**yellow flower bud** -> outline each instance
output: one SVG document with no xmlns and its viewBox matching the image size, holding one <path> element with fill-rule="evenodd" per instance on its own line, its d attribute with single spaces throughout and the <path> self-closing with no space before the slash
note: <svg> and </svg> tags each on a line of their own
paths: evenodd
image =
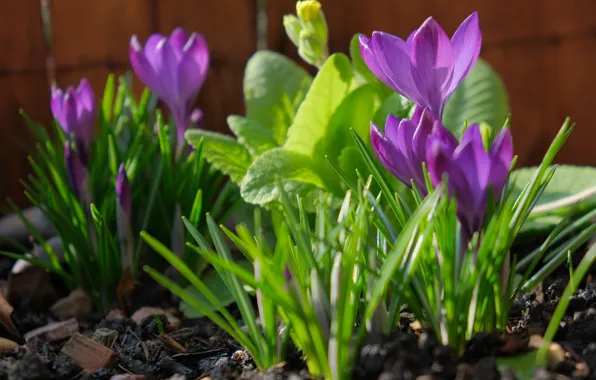
<svg viewBox="0 0 596 380">
<path fill-rule="evenodd" d="M 312 22 L 316 20 L 319 15 L 321 8 L 321 3 L 316 0 L 303 0 L 298 2 L 296 6 L 297 8 L 297 14 L 299 18 L 303 21 L 310 21 Z"/>
</svg>

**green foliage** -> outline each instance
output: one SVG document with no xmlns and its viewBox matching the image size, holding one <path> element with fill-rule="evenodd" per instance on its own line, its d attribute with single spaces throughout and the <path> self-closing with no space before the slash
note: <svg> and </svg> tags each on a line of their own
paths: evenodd
<svg viewBox="0 0 596 380">
<path fill-rule="evenodd" d="M 534 234 L 549 231 L 561 222 L 566 214 L 572 210 L 576 217 L 582 216 L 596 207 L 596 168 L 566 165 L 558 165 L 550 183 L 538 200 L 533 211 L 524 227 L 523 233 Z M 536 168 L 523 168 L 512 172 L 512 180 L 515 181 L 514 194 L 519 195 L 523 189 L 524 185 L 530 180 Z"/>
<path fill-rule="evenodd" d="M 503 84 L 497 73 L 493 70 L 487 62 L 479 58 L 478 60 L 468 75 L 455 91 L 445 107 L 442 123 L 457 136 L 461 135 L 466 122 L 471 123 L 486 123 L 495 129 L 500 129 L 509 115 L 509 109 L 507 93 Z"/>
<path fill-rule="evenodd" d="M 346 189 L 343 183 L 334 175 L 333 166 L 341 165 L 348 173 L 355 173 L 356 168 L 367 170 L 361 161 L 345 158 L 351 155 L 343 150 L 355 148 L 348 130 L 353 129 L 367 142 L 369 138 L 370 122 L 389 94 L 388 89 L 375 78 L 368 76 L 369 82 L 363 81 L 358 72 L 362 71 L 361 63 L 352 63 L 344 54 L 335 54 L 325 61 L 314 80 L 300 67 L 286 58 L 275 53 L 265 51 L 256 53 L 247 64 L 244 83 L 246 117 L 232 116 L 228 117 L 228 125 L 237 138 L 234 145 L 231 138 L 201 130 L 195 130 L 187 132 L 187 139 L 193 146 L 204 140 L 206 159 L 240 186 L 242 197 L 248 202 L 262 206 L 279 205 L 280 195 L 276 189 L 278 182 L 289 195 L 302 197 L 308 209 L 313 210 L 315 200 L 321 192 L 332 194 L 340 201 Z M 393 103 L 385 103 L 386 112 L 391 112 Z M 362 61 L 358 51 L 351 55 L 358 54 L 354 59 Z"/>
<path fill-rule="evenodd" d="M 222 222 L 232 210 L 239 199 L 238 190 L 227 184 L 224 175 L 205 162 L 203 144 L 199 143 L 193 152 L 176 157 L 169 125 L 165 124 L 155 106 L 156 100 L 146 89 L 138 102 L 132 94 L 130 76 L 120 77 L 117 85 L 114 77 L 110 76 L 107 81 L 103 97 L 98 108 L 98 127 L 88 155 L 89 183 L 92 204 L 84 204 L 73 192 L 69 183 L 63 154 L 66 137 L 56 122 L 51 135 L 42 127 L 24 116 L 37 139 L 37 149 L 29 159 L 34 173 L 24 183 L 26 195 L 33 204 L 39 207 L 55 228 L 64 248 L 64 258 L 59 257 L 13 204 L 14 208 L 28 226 L 37 243 L 44 247 L 51 261 L 44 267 L 61 275 L 70 288 L 81 287 L 92 297 L 98 307 L 105 308 L 115 302 L 118 284 L 125 279 L 122 275 L 127 255 L 132 255 L 132 279 L 136 278 L 141 260 L 159 265 L 154 256 L 145 256 L 146 248 L 137 237 L 141 230 L 149 231 L 161 240 L 174 247 L 179 246 L 177 254 L 190 260 L 189 265 L 198 266 L 196 255 L 190 256 L 184 246 L 184 231 L 177 235 L 176 220 L 178 215 L 186 215 L 203 234 L 206 230 L 204 212 L 208 212 Z M 119 164 L 125 164 L 132 191 L 131 239 L 134 243 L 134 252 L 122 252 L 118 239 L 115 185 Z M 34 258 L 26 255 L 3 252 L 12 257 L 22 258 L 36 265 L 42 264 Z"/>
<path fill-rule="evenodd" d="M 559 246 L 554 247 L 552 242 L 561 241 L 565 224 L 552 231 L 539 250 L 530 257 L 523 267 L 517 265 L 514 259 L 511 271 L 508 263 L 512 243 L 531 213 L 538 199 L 544 192 L 553 177 L 554 169 L 550 165 L 555 155 L 567 139 L 572 129 L 567 120 L 543 160 L 520 194 L 514 196 L 512 184 L 507 185 L 501 202 L 480 234 L 476 234 L 467 246 L 460 241 L 460 229 L 455 201 L 447 201 L 446 196 L 436 205 L 434 216 L 416 226 L 421 236 L 410 242 L 420 248 L 417 253 L 406 256 L 387 255 L 387 260 L 382 264 L 376 284 L 372 290 L 373 297 L 367 308 L 365 320 L 373 317 L 375 302 L 383 300 L 389 290 L 398 297 L 397 305 L 404 303 L 420 317 L 431 325 L 443 343 L 459 348 L 475 333 L 484 331 L 505 330 L 510 308 L 520 292 L 529 290 L 548 275 L 565 260 L 567 253 L 585 243 L 596 231 L 596 225 L 592 224 Z M 397 221 L 408 221 L 400 226 L 402 234 L 411 219 L 400 196 L 394 195 L 377 171 L 362 142 L 358 143 L 361 153 L 373 173 L 383 192 L 383 197 L 395 214 Z M 391 231 L 393 226 L 389 218 L 383 216 L 384 230 Z M 426 198 L 426 202 L 438 193 L 445 193 L 444 189 L 439 188 Z M 536 266 L 544 257 L 544 264 L 540 267 Z M 387 333 L 395 325 L 388 325 Z M 390 247 L 397 246 L 389 240 Z M 425 234 L 435 236 L 431 240 Z"/>
</svg>

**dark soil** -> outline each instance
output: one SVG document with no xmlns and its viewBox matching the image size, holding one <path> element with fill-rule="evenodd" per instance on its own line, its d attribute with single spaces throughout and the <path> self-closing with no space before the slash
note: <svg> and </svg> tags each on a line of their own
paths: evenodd
<svg viewBox="0 0 596 380">
<path fill-rule="evenodd" d="M 117 336 L 108 347 L 117 354 L 111 367 L 88 373 L 60 352 L 67 339 L 51 343 L 39 342 L 32 346 L 22 345 L 18 350 L 5 352 L 0 362 L 0 379 L 109 379 L 117 375 L 142 375 L 147 379 L 168 379 L 177 373 L 187 379 L 201 379 L 208 376 L 214 379 L 311 379 L 298 352 L 290 352 L 285 363 L 265 372 L 258 372 L 250 358 L 234 340 L 206 319 L 182 319 L 180 329 L 167 334 L 178 346 L 158 338 L 169 321 L 165 314 L 143 318 L 139 326 L 129 318 L 115 319 L 105 313 L 92 313 L 78 319 L 80 332 L 90 338 L 98 328 L 113 330 Z M 544 284 L 543 292 L 522 295 L 515 303 L 511 311 L 508 331 L 478 334 L 467 343 L 463 352 L 458 353 L 440 344 L 433 331 L 425 329 L 414 331 L 409 327 L 414 318 L 407 314 L 403 315 L 399 330 L 391 336 L 369 338 L 362 343 L 352 378 L 365 380 L 448 379 L 517 379 L 513 371 L 499 365 L 499 357 L 514 357 L 529 352 L 530 337 L 543 334 L 567 283 L 563 268 Z M 596 379 L 596 284 L 588 278 L 587 284 L 576 292 L 555 339 L 565 352 L 565 357 L 558 362 L 537 370 L 532 379 Z M 25 300 L 20 300 L 10 317 L 21 334 L 55 321 L 49 311 L 41 311 Z M 158 306 L 165 310 L 177 305 L 166 292 L 153 286 L 146 286 L 141 293 L 132 297 L 131 312 L 142 306 Z M 187 351 L 181 353 L 180 345 Z"/>
</svg>

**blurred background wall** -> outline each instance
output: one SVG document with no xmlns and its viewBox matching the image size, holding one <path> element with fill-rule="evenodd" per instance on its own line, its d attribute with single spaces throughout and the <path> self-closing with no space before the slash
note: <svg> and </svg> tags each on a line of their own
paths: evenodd
<svg viewBox="0 0 596 380">
<path fill-rule="evenodd" d="M 24 145 L 32 141 L 18 110 L 23 108 L 34 120 L 47 124 L 51 119 L 49 108 L 49 84 L 54 77 L 60 87 L 77 84 L 82 77 L 89 78 L 99 98 L 109 72 L 120 74 L 129 69 L 128 46 L 131 35 L 136 33 L 143 42 L 153 31 L 168 34 L 177 26 L 204 34 L 208 41 L 212 56 L 212 67 L 198 101 L 206 116 L 206 127 L 226 132 L 225 117 L 231 113 L 242 113 L 242 79 L 245 62 L 258 47 L 276 50 L 297 59 L 296 50 L 285 35 L 282 24 L 282 15 L 295 12 L 295 0 L 0 0 L 0 204 L 9 196 L 22 205 L 27 205 L 19 180 L 29 173 Z M 471 12 L 478 10 L 483 37 L 482 55 L 502 77 L 509 93 L 515 146 L 522 165 L 537 164 L 567 115 L 578 124 L 567 145 L 558 157 L 557 162 L 596 165 L 596 95 L 596 0 L 322 0 L 330 31 L 330 50 L 347 52 L 350 38 L 357 32 L 369 34 L 376 29 L 405 37 L 429 16 L 434 16 L 450 35 Z M 44 33 L 41 5 L 47 4 L 52 23 L 51 33 Z"/>
</svg>

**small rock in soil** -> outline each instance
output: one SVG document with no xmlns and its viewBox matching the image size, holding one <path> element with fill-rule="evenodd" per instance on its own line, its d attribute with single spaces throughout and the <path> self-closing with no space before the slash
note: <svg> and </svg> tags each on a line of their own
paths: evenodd
<svg viewBox="0 0 596 380">
<path fill-rule="evenodd" d="M 46 310 L 59 299 L 58 294 L 53 284 L 51 273 L 40 267 L 30 266 L 17 273 L 13 273 L 9 276 L 8 295 L 8 301 L 16 308 L 22 306 L 23 301 L 27 302 L 31 310 L 39 312 Z"/>
<path fill-rule="evenodd" d="M 51 306 L 50 310 L 57 319 L 64 320 L 71 318 L 77 318 L 90 313 L 92 309 L 92 299 L 81 289 L 76 289 L 70 293 L 67 297 L 61 299 Z"/>
<path fill-rule="evenodd" d="M 105 328 L 99 328 L 93 333 L 92 340 L 93 340 L 109 348 L 115 343 L 119 336 L 118 331 Z"/>
<path fill-rule="evenodd" d="M 111 377 L 110 380 L 143 380 L 147 379 L 147 377 L 143 375 L 129 374 L 120 374 Z"/>
<path fill-rule="evenodd" d="M 43 362 L 41 358 L 37 354 L 31 353 L 27 353 L 15 366 L 13 370 L 8 377 L 9 380 L 47 380 L 52 378 L 52 374 L 47 364 Z"/>
<path fill-rule="evenodd" d="M 15 240 L 20 243 L 27 243 L 30 234 L 29 230 L 17 214 L 13 213 L 0 218 L 0 236 L 2 236 Z M 42 237 L 47 238 L 55 234 L 53 226 L 40 209 L 36 207 L 32 207 L 22 211 L 25 217 L 38 230 Z M 4 249 L 7 247 L 7 243 L 0 242 L 0 248 Z"/>
</svg>

